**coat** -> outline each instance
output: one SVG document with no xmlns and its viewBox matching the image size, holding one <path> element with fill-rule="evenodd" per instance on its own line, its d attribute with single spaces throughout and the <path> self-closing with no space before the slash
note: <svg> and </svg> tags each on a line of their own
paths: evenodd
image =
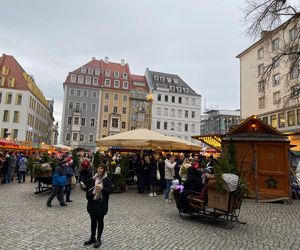
<svg viewBox="0 0 300 250">
<path fill-rule="evenodd" d="M 86 197 L 88 201 L 87 206 L 87 211 L 92 217 L 96 217 L 100 216 L 101 217 L 107 214 L 108 210 L 108 208 L 109 196 L 112 191 L 112 184 L 111 180 L 107 177 L 103 179 L 103 181 L 102 198 L 98 200 L 94 200 L 93 189 L 91 189 L 95 186 L 95 182 L 93 178 L 91 178 L 87 181 L 86 190 Z"/>
<path fill-rule="evenodd" d="M 188 190 L 198 192 L 200 193 L 202 189 L 202 171 L 199 170 L 192 167 L 191 166 L 188 170 L 187 180 L 185 181 L 184 186 L 184 190 Z"/>
<path fill-rule="evenodd" d="M 149 176 L 148 183 L 151 185 L 156 185 L 157 183 L 157 162 L 155 161 L 151 161 L 149 167 Z"/>
</svg>

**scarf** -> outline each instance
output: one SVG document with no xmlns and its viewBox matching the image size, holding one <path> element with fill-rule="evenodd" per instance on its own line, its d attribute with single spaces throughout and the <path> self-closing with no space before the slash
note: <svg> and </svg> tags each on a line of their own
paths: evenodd
<svg viewBox="0 0 300 250">
<path fill-rule="evenodd" d="M 107 177 L 107 173 L 106 172 L 102 175 L 104 176 L 97 175 L 99 174 L 97 172 L 93 177 L 93 178 L 95 182 L 95 186 L 92 188 L 93 190 L 92 194 L 93 192 L 94 198 L 92 199 L 96 200 L 100 200 L 99 199 L 101 200 L 102 196 L 102 192 L 101 192 L 103 188 L 103 179 Z"/>
</svg>

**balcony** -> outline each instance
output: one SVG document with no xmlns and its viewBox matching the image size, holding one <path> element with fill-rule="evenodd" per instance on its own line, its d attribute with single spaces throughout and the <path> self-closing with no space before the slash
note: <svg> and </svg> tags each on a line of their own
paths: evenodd
<svg viewBox="0 0 300 250">
<path fill-rule="evenodd" d="M 83 110 L 79 108 L 75 108 L 74 110 L 73 108 L 73 115 L 81 115 L 82 111 Z"/>
</svg>

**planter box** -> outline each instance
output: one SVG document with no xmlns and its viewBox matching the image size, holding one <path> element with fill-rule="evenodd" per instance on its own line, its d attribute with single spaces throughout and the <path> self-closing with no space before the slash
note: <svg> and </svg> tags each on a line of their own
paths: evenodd
<svg viewBox="0 0 300 250">
<path fill-rule="evenodd" d="M 216 190 L 216 179 L 214 178 L 210 178 L 208 184 L 208 207 L 216 209 L 222 211 L 228 211 L 229 205 L 229 195 L 230 193 L 228 189 L 227 191 L 226 187 L 228 186 L 224 185 L 224 191 L 220 192 Z"/>
</svg>

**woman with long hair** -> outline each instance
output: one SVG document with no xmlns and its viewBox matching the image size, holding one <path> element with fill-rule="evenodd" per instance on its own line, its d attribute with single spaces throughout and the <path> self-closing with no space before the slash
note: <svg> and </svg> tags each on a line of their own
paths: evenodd
<svg viewBox="0 0 300 250">
<path fill-rule="evenodd" d="M 108 211 L 108 206 L 109 196 L 112 191 L 112 184 L 110 180 L 107 175 L 107 167 L 104 165 L 99 165 L 96 174 L 88 180 L 86 185 L 82 184 L 82 189 L 86 191 L 86 197 L 88 201 L 87 206 L 87 210 L 90 216 L 91 222 L 91 236 L 89 240 L 84 242 L 84 245 L 89 245 L 94 244 L 94 248 L 99 248 L 101 244 L 101 238 L 104 226 L 104 217 Z M 98 226 L 97 239 L 96 236 L 96 230 Z"/>
</svg>

